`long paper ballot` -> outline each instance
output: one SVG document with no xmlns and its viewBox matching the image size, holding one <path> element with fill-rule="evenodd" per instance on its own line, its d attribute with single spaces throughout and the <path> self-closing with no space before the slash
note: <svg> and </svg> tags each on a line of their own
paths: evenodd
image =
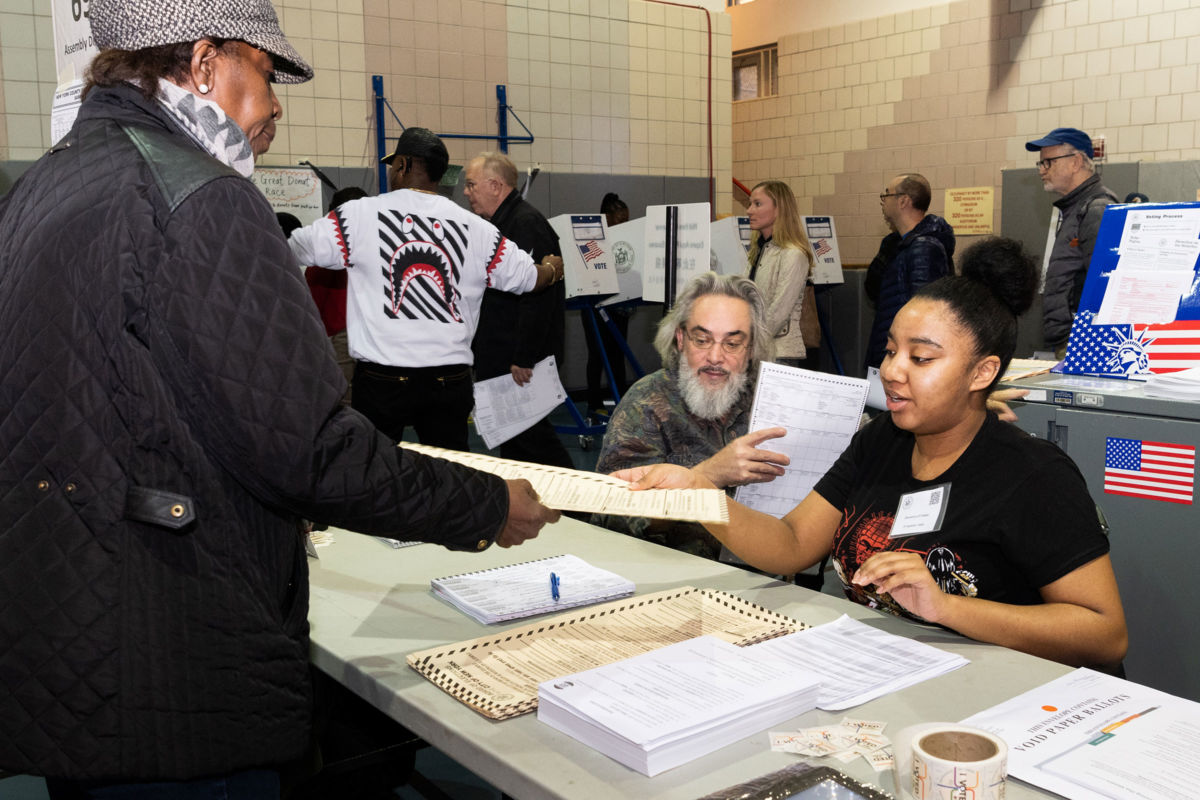
<svg viewBox="0 0 1200 800">
<path fill-rule="evenodd" d="M 783 475 L 770 482 L 744 485 L 738 488 L 734 499 L 752 508 L 781 518 L 803 500 L 849 444 L 860 423 L 868 389 L 868 380 L 816 372 L 774 363 L 762 362 L 760 368 L 749 427 L 751 431 L 780 426 L 788 430 L 786 437 L 765 441 L 760 448 L 785 454 L 791 459 Z"/>
<path fill-rule="evenodd" d="M 715 489 L 658 489 L 632 492 L 627 482 L 601 474 L 461 452 L 402 441 L 399 446 L 494 474 L 506 479 L 524 478 L 530 482 L 544 505 L 559 510 L 717 523 L 729 523 L 725 492 Z"/>
</svg>

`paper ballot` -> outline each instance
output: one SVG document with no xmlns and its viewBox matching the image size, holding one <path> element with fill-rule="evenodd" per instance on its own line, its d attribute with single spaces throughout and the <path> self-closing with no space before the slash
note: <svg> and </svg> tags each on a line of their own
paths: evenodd
<svg viewBox="0 0 1200 800">
<path fill-rule="evenodd" d="M 517 384 L 509 374 L 474 383 L 475 406 L 473 417 L 477 431 L 490 450 L 524 431 L 543 418 L 566 399 L 567 395 L 561 384 L 554 357 L 548 356 L 534 366 L 532 379 L 524 387 Z"/>
<path fill-rule="evenodd" d="M 777 426 L 785 427 L 788 432 L 783 438 L 768 440 L 759 446 L 763 449 L 786 454 L 791 459 L 784 475 L 766 483 L 749 484 L 739 487 L 735 495 L 736 500 L 757 510 L 780 518 L 799 504 L 849 444 L 860 423 L 868 388 L 868 380 L 814 372 L 764 361 L 761 366 L 748 430 L 754 431 Z"/>
</svg>

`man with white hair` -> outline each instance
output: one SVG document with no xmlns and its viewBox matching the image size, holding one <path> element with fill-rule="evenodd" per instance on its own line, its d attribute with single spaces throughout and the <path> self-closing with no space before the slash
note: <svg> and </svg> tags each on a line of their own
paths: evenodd
<svg viewBox="0 0 1200 800">
<path fill-rule="evenodd" d="M 1085 132 L 1072 128 L 1056 128 L 1044 137 L 1026 143 L 1026 150 L 1040 153 L 1036 165 L 1045 190 L 1061 196 L 1054 203 L 1061 213 L 1046 273 L 1043 304 L 1043 336 L 1046 347 L 1054 350 L 1059 358 L 1064 356 L 1074 314 L 1078 308 L 1088 268 L 1105 206 L 1117 201 L 1117 196 L 1102 184 L 1093 161 L 1094 152 L 1091 139 Z"/>
<path fill-rule="evenodd" d="M 786 434 L 782 427 L 747 433 L 758 362 L 772 359 L 773 338 L 767 330 L 764 301 L 755 284 L 743 276 L 708 273 L 693 280 L 677 298 L 675 306 L 659 325 L 656 342 L 664 367 L 633 384 L 613 413 L 599 455 L 597 471 L 606 473 L 625 468 L 667 462 L 700 469 L 715 485 L 724 488 L 769 481 L 782 474 L 789 460 L 785 455 L 757 448 L 760 443 Z M 637 518 L 603 517 L 597 522 L 687 552 L 716 559 L 722 550 L 719 543 L 699 525 Z"/>
</svg>

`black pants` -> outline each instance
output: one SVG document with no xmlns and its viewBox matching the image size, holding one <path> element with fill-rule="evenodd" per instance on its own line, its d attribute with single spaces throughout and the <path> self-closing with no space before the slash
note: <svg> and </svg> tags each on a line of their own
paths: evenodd
<svg viewBox="0 0 1200 800">
<path fill-rule="evenodd" d="M 474 403 L 470 367 L 466 365 L 451 365 L 423 368 L 394 367 L 359 361 L 355 366 L 352 388 L 352 407 L 369 418 L 382 433 L 396 441 L 401 440 L 408 425 L 414 428 L 421 443 L 453 450 L 468 451 L 467 420 Z"/>
</svg>

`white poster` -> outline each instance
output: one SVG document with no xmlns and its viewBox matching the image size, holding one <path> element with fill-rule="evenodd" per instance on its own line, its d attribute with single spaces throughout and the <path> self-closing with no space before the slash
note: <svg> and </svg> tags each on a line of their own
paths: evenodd
<svg viewBox="0 0 1200 800">
<path fill-rule="evenodd" d="M 828 216 L 804 216 L 802 221 L 815 255 L 815 260 L 810 282 L 819 285 L 844 283 L 840 253 L 837 240 L 835 224 L 833 218 Z"/>
<path fill-rule="evenodd" d="M 564 266 L 564 277 L 566 297 L 607 295 L 617 292 L 619 284 L 616 270 L 613 264 L 605 217 L 601 214 L 568 214 L 554 217 L 549 222 L 558 235 Z"/>
<path fill-rule="evenodd" d="M 645 218 L 639 218 L 607 228 L 610 257 L 616 271 L 618 282 L 618 293 L 596 305 L 605 306 L 636 299 L 642 298 L 642 258 L 645 245 Z"/>
<path fill-rule="evenodd" d="M 746 275 L 748 270 L 747 254 L 751 234 L 748 217 L 727 217 L 714 221 L 711 225 L 711 269 L 723 275 Z"/>
<path fill-rule="evenodd" d="M 648 206 L 646 215 L 645 236 L 645 257 L 643 261 L 643 298 L 651 302 L 664 302 L 666 277 L 667 208 L 677 209 L 676 294 L 694 278 L 710 270 L 711 254 L 710 240 L 711 226 L 711 211 L 708 202 L 669 206 Z"/>
<path fill-rule="evenodd" d="M 286 212 L 295 215 L 304 226 L 310 224 L 324 215 L 323 201 L 320 180 L 312 170 L 305 167 L 296 168 L 284 167 L 256 167 L 252 177 L 253 181 L 267 198 L 276 212 Z"/>
<path fill-rule="evenodd" d="M 51 116 L 51 143 L 57 143 L 70 129 L 78 113 L 85 70 L 98 51 L 93 41 L 88 16 L 90 0 L 51 0 L 51 11 L 54 37 L 57 86 L 54 97 Z"/>
</svg>

